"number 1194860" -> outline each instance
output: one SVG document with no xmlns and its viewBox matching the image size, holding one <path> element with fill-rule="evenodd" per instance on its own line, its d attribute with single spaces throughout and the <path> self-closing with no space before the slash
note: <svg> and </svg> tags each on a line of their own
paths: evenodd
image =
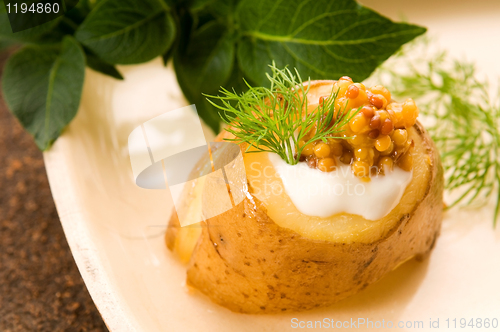
<svg viewBox="0 0 500 332">
<path fill-rule="evenodd" d="M 488 318 L 484 319 L 480 318 L 473 319 L 475 318 L 467 319 L 463 318 L 459 319 L 455 318 L 456 319 L 450 319 L 446 319 L 447 324 L 447 328 L 460 328 L 464 329 L 465 328 L 469 329 L 478 328 L 490 328 L 490 327 L 495 329 L 499 327 L 499 322 L 497 318 L 490 319 Z"/>
<path fill-rule="evenodd" d="M 58 3 L 33 3 L 29 4 L 25 3 L 19 3 L 21 4 L 15 3 L 11 5 L 9 2 L 6 6 L 7 12 L 8 14 L 13 13 L 26 13 L 28 12 L 33 13 L 37 13 L 41 14 L 43 13 L 47 14 L 52 13 L 59 13 L 60 8 Z"/>
</svg>

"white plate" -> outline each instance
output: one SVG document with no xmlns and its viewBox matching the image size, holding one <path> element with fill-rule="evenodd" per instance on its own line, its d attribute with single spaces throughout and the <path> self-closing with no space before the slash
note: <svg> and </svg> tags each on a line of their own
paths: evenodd
<svg viewBox="0 0 500 332">
<path fill-rule="evenodd" d="M 184 285 L 185 269 L 165 247 L 163 237 L 172 204 L 169 192 L 140 189 L 133 183 L 127 148 L 127 137 L 134 127 L 155 116 L 186 105 L 171 68 L 164 68 L 158 59 L 144 65 L 120 67 L 126 79 L 120 82 L 87 70 L 81 107 L 77 116 L 51 150 L 44 154 L 51 187 L 62 224 L 75 259 L 92 297 L 111 331 L 218 331 L 292 331 L 291 318 L 301 321 L 330 319 L 347 321 L 363 318 L 378 321 L 406 322 L 423 321 L 427 331 L 430 320 L 440 319 L 440 328 L 446 328 L 446 319 L 475 318 L 500 318 L 500 229 L 494 231 L 491 226 L 491 207 L 474 211 L 451 211 L 444 220 L 442 234 L 430 259 L 422 263 L 410 261 L 362 292 L 330 308 L 302 313 L 261 316 L 237 314 L 213 304 L 203 296 L 188 293 Z M 500 76 L 499 49 L 500 21 L 500 1 L 381 1 L 369 0 L 364 3 L 397 20 L 403 12 L 409 21 L 427 26 L 432 34 L 438 35 L 443 46 L 459 57 L 465 56 L 478 62 L 480 69 L 494 80 Z"/>
</svg>

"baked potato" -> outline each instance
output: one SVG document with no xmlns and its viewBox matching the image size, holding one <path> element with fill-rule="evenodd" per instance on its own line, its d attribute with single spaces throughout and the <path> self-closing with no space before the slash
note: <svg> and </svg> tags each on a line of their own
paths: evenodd
<svg viewBox="0 0 500 332">
<path fill-rule="evenodd" d="M 413 140 L 413 149 L 409 153 L 413 156 L 412 177 L 396 207 L 382 219 L 368 220 L 358 215 L 343 213 L 324 218 L 306 216 L 299 212 L 286 194 L 270 196 L 256 194 L 257 174 L 247 166 L 248 191 L 247 197 L 231 210 L 198 224 L 181 228 L 176 214 L 172 215 L 166 237 L 166 243 L 169 249 L 177 253 L 183 262 L 187 262 L 187 283 L 205 294 L 213 301 L 235 312 L 250 313 L 271 313 L 306 310 L 330 305 L 360 291 L 403 263 L 415 257 L 420 260 L 431 251 L 440 232 L 443 204 L 443 172 L 438 153 L 429 135 L 420 123 L 416 122 L 411 128 L 407 128 L 409 138 Z M 320 96 L 331 90 L 335 81 L 311 81 L 308 92 L 311 102 L 317 102 Z M 266 153 L 247 153 L 245 144 L 240 145 L 245 164 L 257 161 L 266 167 Z M 192 198 L 203 193 L 191 194 L 184 204 L 199 204 Z M 216 139 L 221 140 L 232 135 L 223 131 Z M 280 181 L 278 176 L 274 181 Z"/>
</svg>

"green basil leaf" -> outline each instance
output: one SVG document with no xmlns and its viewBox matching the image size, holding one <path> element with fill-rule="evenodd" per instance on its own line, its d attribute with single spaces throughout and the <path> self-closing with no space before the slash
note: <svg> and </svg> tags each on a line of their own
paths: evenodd
<svg viewBox="0 0 500 332">
<path fill-rule="evenodd" d="M 5 40 L 22 43 L 49 43 L 61 41 L 60 36 L 52 33 L 63 17 L 59 17 L 53 20 L 35 27 L 25 30 L 14 33 L 12 31 L 8 16 L 6 12 L 2 12 L 0 15 L 0 39 Z M 0 7 L 4 7 L 1 5 L 0 3 Z"/>
<path fill-rule="evenodd" d="M 113 64 L 132 64 L 145 62 L 165 53 L 171 45 L 175 36 L 175 25 L 168 6 L 161 0 L 102 0 L 96 5 L 78 29 L 75 36 L 84 45 L 106 62 Z"/>
<path fill-rule="evenodd" d="M 12 29 L 15 33 L 24 31 L 52 21 L 63 16 L 67 10 L 69 10 L 75 6 L 78 1 L 74 0 L 65 0 L 57 1 L 57 3 L 51 2 L 46 2 L 38 0 L 24 0 L 20 1 L 16 0 L 4 0 L 6 9 Z"/>
<path fill-rule="evenodd" d="M 274 60 L 278 67 L 290 66 L 298 69 L 304 79 L 335 79 L 345 75 L 351 76 L 356 81 L 361 81 L 369 76 L 376 67 L 396 51 L 403 44 L 424 33 L 426 28 L 408 24 L 395 23 L 371 10 L 358 4 L 353 0 L 318 0 L 311 2 L 300 0 L 278 1 L 256 0 L 242 0 L 238 6 L 235 19 L 242 35 L 237 52 L 238 59 L 245 74 L 260 85 L 267 84 L 265 73 L 270 72 L 268 65 Z"/>
<path fill-rule="evenodd" d="M 190 102 L 195 103 L 199 114 L 206 123 L 216 132 L 219 130 L 220 123 L 220 119 L 217 113 L 202 94 L 217 94 L 221 86 L 229 80 L 232 71 L 235 55 L 235 50 L 233 37 L 229 34 L 224 26 L 214 21 L 212 21 L 193 32 L 185 51 L 179 50 L 174 56 L 174 64 L 178 81 L 183 92 Z"/>
<path fill-rule="evenodd" d="M 78 109 L 84 80 L 85 66 L 85 56 L 81 47 L 72 37 L 66 36 L 60 46 L 45 46 L 33 45 L 24 47 L 10 58 L 5 67 L 2 81 L 3 93 L 8 107 L 21 123 L 34 137 L 39 148 L 43 150 L 49 148 L 51 144 L 60 134 L 63 129 L 74 117 Z"/>
<path fill-rule="evenodd" d="M 73 8 L 66 12 L 65 15 L 67 18 L 79 25 L 81 24 L 92 9 L 91 5 L 88 0 L 80 0 Z"/>
<path fill-rule="evenodd" d="M 200 15 L 206 14 L 208 13 L 212 16 L 218 19 L 229 23 L 233 20 L 233 16 L 236 8 L 240 0 L 226 0 L 220 1 L 214 0 L 210 1 L 200 0 L 198 1 L 194 1 L 192 11 Z"/>
<path fill-rule="evenodd" d="M 237 62 L 236 58 L 231 75 L 227 81 L 223 86 L 223 88 L 236 93 L 241 94 L 248 90 L 248 86 L 246 83 L 250 84 L 252 86 L 258 86 L 249 79 L 245 79 L 243 72 L 240 68 Z M 216 108 L 211 105 L 211 106 L 216 114 L 219 114 L 219 119 L 221 117 L 225 117 L 225 114 L 221 113 L 221 110 Z M 220 99 L 208 98 L 213 102 L 222 106 Z M 212 94 L 213 95 L 220 95 L 220 93 Z"/>
<path fill-rule="evenodd" d="M 162 58 L 164 66 L 168 66 L 167 65 L 169 61 L 172 57 L 175 50 L 175 40 L 174 42 L 174 46 L 170 48 L 167 52 L 162 55 Z"/>
<path fill-rule="evenodd" d="M 198 114 L 207 125 L 212 129 L 214 133 L 218 133 L 220 129 L 220 124 L 221 120 L 216 109 L 207 101 L 205 96 L 201 93 L 192 94 L 187 90 L 183 89 L 189 84 L 189 81 L 185 81 L 185 78 L 181 76 L 177 78 L 178 82 L 180 86 L 183 91 L 184 95 L 191 104 L 195 104 Z"/>
<path fill-rule="evenodd" d="M 213 21 L 207 24 L 193 33 L 187 48 L 185 52 L 177 52 L 174 60 L 176 71 L 179 75 L 189 78 L 189 85 L 187 88 L 194 92 L 200 91 L 207 92 L 219 88 L 229 77 L 231 73 L 234 56 L 234 43 L 231 37 L 226 31 L 225 27 Z"/>
<path fill-rule="evenodd" d="M 86 52 L 86 62 L 87 66 L 94 70 L 117 79 L 122 80 L 124 79 L 120 72 L 112 65 L 104 61 L 90 52 Z"/>
<path fill-rule="evenodd" d="M 188 43 L 190 39 L 191 33 L 195 25 L 193 18 L 190 12 L 183 8 L 181 8 L 176 14 L 176 20 L 177 24 L 178 32 L 175 37 L 171 47 L 167 52 L 163 54 L 162 58 L 165 66 L 166 66 L 168 62 L 174 55 L 174 53 L 180 50 L 185 51 Z"/>
<path fill-rule="evenodd" d="M 189 7 L 191 11 L 196 11 L 200 10 L 210 4 L 216 2 L 216 1 L 217 0 L 191 0 L 189 3 Z M 217 1 L 217 3 L 220 5 L 224 5 L 225 2 L 223 1 Z"/>
<path fill-rule="evenodd" d="M 254 82 L 249 79 L 245 78 L 243 72 L 238 64 L 237 60 L 236 58 L 233 66 L 233 70 L 228 80 L 223 86 L 225 89 L 233 91 L 237 93 L 242 93 L 249 89 L 246 83 L 250 84 L 252 86 L 257 86 Z"/>
</svg>

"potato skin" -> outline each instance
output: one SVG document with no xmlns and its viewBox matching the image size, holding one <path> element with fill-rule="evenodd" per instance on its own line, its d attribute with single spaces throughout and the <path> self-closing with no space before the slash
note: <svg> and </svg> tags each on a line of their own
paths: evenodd
<svg viewBox="0 0 500 332">
<path fill-rule="evenodd" d="M 426 130 L 418 121 L 413 127 L 421 139 L 421 143 L 425 149 L 429 178 L 423 197 L 416 197 L 412 211 L 401 215 L 395 225 L 386 235 L 371 243 L 352 242 L 348 243 L 331 242 L 307 238 L 290 229 L 279 226 L 267 215 L 265 206 L 254 197 L 250 195 L 233 209 L 206 221 L 188 265 L 187 283 L 205 294 L 213 301 L 235 312 L 248 313 L 274 313 L 292 311 L 299 311 L 328 306 L 360 291 L 412 257 L 423 258 L 431 251 L 440 232 L 443 209 L 443 190 L 444 184 L 443 171 L 437 150 Z M 175 251 L 179 236 L 179 223 L 175 212 L 171 219 L 166 238 L 168 248 Z M 316 100 L 322 95 L 330 93 L 332 81 L 311 81 L 311 100 Z M 229 137 L 229 133 L 223 132 L 218 136 L 218 140 Z"/>
<path fill-rule="evenodd" d="M 431 138 L 418 121 L 414 128 L 423 139 L 430 161 L 428 165 L 431 176 L 424 196 L 416 200 L 413 212 L 402 216 L 396 226 L 384 237 L 374 243 L 336 243 L 308 239 L 291 230 L 279 226 L 267 216 L 265 207 L 258 200 L 247 198 L 237 206 L 223 214 L 207 220 L 189 263 L 186 282 L 206 295 L 213 301 L 236 312 L 247 313 L 273 313 L 289 311 L 300 311 L 327 306 L 356 293 L 378 280 L 401 263 L 415 256 L 422 258 L 431 251 L 440 232 L 443 204 L 443 172 L 438 153 Z M 167 244 L 171 249 L 179 225 L 175 213 L 166 236 Z"/>
</svg>

